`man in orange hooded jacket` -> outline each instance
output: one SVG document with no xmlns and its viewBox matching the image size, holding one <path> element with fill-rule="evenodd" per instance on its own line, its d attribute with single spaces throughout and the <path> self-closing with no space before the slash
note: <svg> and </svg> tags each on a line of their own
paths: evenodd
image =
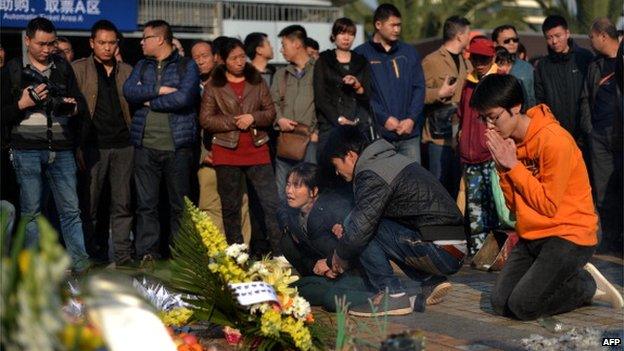
<svg viewBox="0 0 624 351">
<path fill-rule="evenodd" d="M 493 74 L 483 79 L 477 87 L 470 102 L 486 125 L 486 142 L 500 176 L 500 181 L 507 205 L 517 218 L 516 231 L 521 239 L 511 253 L 492 291 L 491 300 L 494 309 L 497 313 L 527 320 L 571 311 L 594 300 L 607 301 L 612 307 L 620 309 L 624 306 L 624 301 L 618 291 L 589 261 L 595 250 L 597 242 L 597 218 L 593 204 L 587 171 L 581 153 L 573 138 L 557 121 L 547 105 L 540 104 L 523 113 L 524 99 L 520 82 L 514 76 Z"/>
</svg>

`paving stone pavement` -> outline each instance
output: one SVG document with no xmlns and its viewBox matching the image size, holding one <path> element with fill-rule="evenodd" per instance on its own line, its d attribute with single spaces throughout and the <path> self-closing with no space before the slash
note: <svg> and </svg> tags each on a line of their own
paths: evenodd
<svg viewBox="0 0 624 351">
<path fill-rule="evenodd" d="M 591 327 L 612 335 L 622 336 L 624 332 L 624 310 L 615 310 L 605 305 L 596 304 L 578 309 L 572 312 L 548 318 L 542 323 L 537 321 L 523 322 L 494 315 L 489 300 L 490 292 L 498 273 L 481 272 L 465 266 L 461 271 L 450 279 L 453 285 L 453 289 L 442 304 L 427 307 L 426 313 L 416 313 L 406 316 L 389 318 L 388 334 L 401 332 L 407 330 L 421 330 L 426 338 L 426 350 L 524 350 L 520 340 L 536 334 L 549 338 L 560 336 L 565 332 L 573 328 Z M 595 255 L 591 260 L 605 276 L 623 292 L 624 268 L 624 259 L 615 257 Z M 354 321 L 363 327 L 358 329 L 361 337 L 374 343 L 374 339 L 379 339 L 379 335 L 374 335 L 366 330 L 374 330 L 376 322 L 372 319 L 358 318 Z M 560 323 L 563 330 L 559 332 L 552 331 L 552 325 Z"/>
</svg>

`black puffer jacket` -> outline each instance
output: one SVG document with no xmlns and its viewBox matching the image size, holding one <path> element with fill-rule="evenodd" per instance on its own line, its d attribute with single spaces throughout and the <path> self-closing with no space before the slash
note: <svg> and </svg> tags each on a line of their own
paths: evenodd
<svg viewBox="0 0 624 351">
<path fill-rule="evenodd" d="M 455 202 L 437 179 L 416 162 L 398 153 L 392 144 L 381 138 L 368 146 L 359 157 L 356 165 L 354 179 L 355 207 L 345 225 L 345 232 L 336 251 L 339 257 L 347 260 L 358 256 L 374 236 L 377 225 L 382 218 L 395 221 L 407 227 L 420 232 L 423 241 L 446 240 L 465 240 L 463 218 Z"/>
<path fill-rule="evenodd" d="M 344 220 L 353 207 L 353 198 L 351 193 L 336 191 L 332 191 L 320 194 L 308 216 L 304 227 L 301 223 L 302 218 L 299 210 L 284 206 L 278 210 L 278 221 L 283 234 L 281 244 L 282 252 L 299 273 L 305 276 L 313 275 L 313 269 L 316 263 L 320 259 L 331 257 L 338 243 L 338 239 L 331 231 L 334 224 L 342 224 Z"/>
<path fill-rule="evenodd" d="M 535 77 L 535 96 L 538 104 L 543 103 L 548 105 L 556 118 L 567 131 L 577 140 L 589 132 L 588 127 L 591 128 L 591 116 L 583 112 L 581 108 L 581 98 L 584 81 L 589 65 L 593 59 L 593 54 L 589 51 L 578 46 L 570 39 L 569 43 L 570 49 L 567 54 L 558 54 L 549 49 L 548 56 L 540 60 L 534 73 Z"/>
<path fill-rule="evenodd" d="M 319 59 L 315 62 L 314 79 L 315 105 L 317 112 L 319 129 L 321 133 L 327 132 L 333 127 L 339 126 L 338 117 L 343 116 L 353 120 L 358 117 L 361 125 L 365 131 L 370 122 L 370 108 L 369 104 L 370 78 L 367 60 L 363 56 L 351 51 L 351 61 L 346 69 L 337 60 L 335 50 L 326 50 L 320 54 Z M 344 84 L 341 80 L 347 75 L 351 75 L 357 78 L 364 88 L 364 94 L 356 94 L 352 87 Z"/>
</svg>

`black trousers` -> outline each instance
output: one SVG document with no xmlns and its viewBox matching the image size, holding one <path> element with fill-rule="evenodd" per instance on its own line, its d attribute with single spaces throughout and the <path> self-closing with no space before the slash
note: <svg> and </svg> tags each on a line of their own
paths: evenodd
<svg viewBox="0 0 624 351">
<path fill-rule="evenodd" d="M 538 240 L 528 240 L 520 239 L 512 251 L 492 290 L 491 300 L 494 311 L 499 314 L 513 317 L 523 320 L 533 320 L 543 316 L 549 316 L 571 311 L 590 302 L 596 290 L 595 282 L 589 273 L 583 269 L 595 251 L 595 247 L 580 246 L 559 237 L 552 237 Z"/>
<path fill-rule="evenodd" d="M 282 255 L 280 245 L 281 234 L 277 223 L 276 214 L 278 203 L 278 198 L 274 172 L 270 164 L 265 165 L 245 166 L 215 166 L 217 178 L 217 188 L 221 200 L 223 221 L 226 237 L 229 244 L 242 243 L 243 239 L 241 227 L 241 209 L 242 195 L 241 182 L 245 176 L 247 184 L 254 188 L 258 196 L 259 201 L 264 213 L 268 239 L 274 256 Z M 252 237 L 252 245 L 259 239 Z M 252 246 L 251 251 L 255 251 Z"/>
</svg>

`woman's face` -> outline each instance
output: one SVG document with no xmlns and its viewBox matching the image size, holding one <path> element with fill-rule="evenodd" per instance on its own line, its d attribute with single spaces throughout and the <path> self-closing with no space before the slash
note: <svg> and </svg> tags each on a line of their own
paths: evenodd
<svg viewBox="0 0 624 351">
<path fill-rule="evenodd" d="M 353 44 L 355 38 L 355 34 L 347 32 L 342 32 L 344 33 L 337 34 L 335 38 L 335 44 L 338 49 L 346 51 L 350 50 Z"/>
<path fill-rule="evenodd" d="M 229 54 L 225 62 L 227 71 L 232 75 L 239 76 L 243 74 L 244 69 L 246 61 L 246 56 L 244 50 L 240 47 L 235 47 Z"/>
<path fill-rule="evenodd" d="M 314 188 L 312 190 L 301 181 L 295 174 L 291 174 L 287 180 L 285 192 L 288 205 L 293 208 L 300 209 L 306 206 L 311 204 L 315 201 L 318 189 Z"/>
</svg>

